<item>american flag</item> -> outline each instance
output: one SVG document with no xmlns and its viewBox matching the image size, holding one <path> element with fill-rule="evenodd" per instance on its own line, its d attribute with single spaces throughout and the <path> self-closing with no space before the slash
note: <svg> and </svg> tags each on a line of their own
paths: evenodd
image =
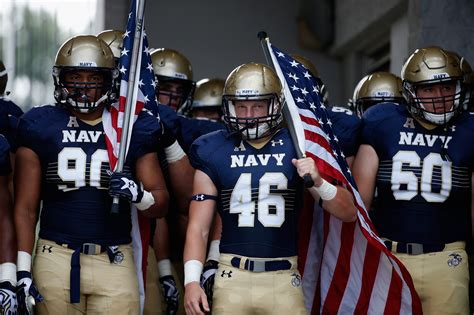
<svg viewBox="0 0 474 315">
<path fill-rule="evenodd" d="M 301 231 L 303 239 L 299 242 L 300 269 L 303 279 L 303 287 L 306 305 L 312 314 L 422 314 L 421 304 L 408 271 L 401 263 L 385 246 L 377 234 L 374 228 L 359 194 L 344 155 L 338 144 L 338 139 L 331 127 L 332 123 L 328 116 L 320 94 L 320 87 L 315 79 L 305 67 L 271 44 L 267 39 L 266 41 L 273 65 L 284 87 L 284 92 L 292 123 L 299 134 L 297 141 L 307 156 L 313 158 L 323 178 L 330 182 L 336 181 L 348 189 L 353 195 L 358 211 L 358 221 L 346 224 L 323 210 L 320 221 L 317 217 L 317 206 L 302 222 Z M 318 246 L 318 237 L 323 239 Z"/>
<path fill-rule="evenodd" d="M 139 72 L 133 91 L 133 95 L 127 95 L 130 78 L 131 61 L 135 31 L 137 27 L 137 12 L 138 4 L 136 0 L 132 0 L 126 28 L 123 40 L 123 48 L 118 66 L 121 79 L 119 101 L 115 103 L 105 110 L 102 117 L 109 159 L 110 167 L 115 170 L 118 159 L 122 132 L 122 128 L 126 123 L 130 124 L 127 145 L 132 135 L 133 124 L 144 107 L 151 110 L 159 120 L 158 109 L 158 104 L 155 93 L 156 84 L 150 55 L 151 53 L 142 22 L 142 30 L 141 34 L 137 66 L 136 71 Z M 140 294 L 141 314 L 143 311 L 145 292 L 144 288 L 145 284 L 148 249 L 150 234 L 150 227 L 149 220 L 139 213 L 135 207 L 132 207 L 132 229 L 131 233 L 133 249 Z M 124 122 L 124 114 L 127 101 L 129 97 L 137 101 L 132 101 L 132 114 L 129 122 Z"/>
</svg>

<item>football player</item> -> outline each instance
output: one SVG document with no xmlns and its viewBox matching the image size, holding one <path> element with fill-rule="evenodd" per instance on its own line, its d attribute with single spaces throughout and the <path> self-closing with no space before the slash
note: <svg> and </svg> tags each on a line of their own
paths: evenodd
<svg viewBox="0 0 474 315">
<path fill-rule="evenodd" d="M 8 187 L 8 178 L 11 172 L 10 159 L 10 152 L 9 145 L 5 137 L 0 134 L 0 314 L 16 314 L 17 309 L 16 290 L 17 281 L 16 272 L 16 247 L 15 232 L 13 220 L 11 197 Z"/>
<path fill-rule="evenodd" d="M 472 180 L 474 165 L 474 147 L 467 145 L 474 134 L 474 122 L 470 113 L 462 111 L 463 93 L 463 73 L 458 59 L 439 47 L 429 47 L 416 50 L 404 64 L 401 74 L 403 82 L 403 94 L 407 101 L 405 106 L 386 103 L 373 106 L 363 115 L 363 143 L 360 147 L 354 163 L 353 171 L 362 199 L 369 210 L 376 187 L 378 194 L 378 214 L 374 223 L 386 245 L 404 264 L 411 274 L 425 314 L 469 314 L 468 288 L 469 280 L 468 261 L 465 246 L 470 237 Z"/>
<path fill-rule="evenodd" d="M 193 143 L 190 153 L 190 159 L 196 169 L 184 255 L 185 265 L 185 306 L 187 314 L 202 314 L 210 311 L 205 293 L 199 284 L 206 252 L 207 241 L 216 206 L 222 218 L 222 237 L 220 243 L 219 267 L 215 281 L 212 311 L 216 313 L 237 314 L 248 314 L 256 312 L 276 314 L 306 314 L 297 266 L 297 250 L 296 245 L 297 227 L 302 189 L 302 175 L 310 174 L 315 184 L 310 190 L 316 200 L 322 199 L 324 208 L 342 220 L 353 222 L 356 218 L 356 210 L 349 192 L 341 187 L 332 185 L 321 178 L 312 159 L 297 159 L 288 130 L 281 127 L 282 118 L 281 111 L 283 104 L 281 83 L 273 70 L 263 64 L 249 63 L 240 66 L 233 70 L 226 81 L 224 91 L 224 119 L 229 131 L 217 131 L 201 137 Z"/>
<path fill-rule="evenodd" d="M 21 288 L 18 294 L 19 306 L 25 314 L 31 312 L 31 297 L 39 298 L 33 279 L 45 300 L 37 304 L 38 314 L 99 313 L 136 314 L 140 312 L 138 285 L 131 243 L 131 203 L 146 217 L 163 217 L 167 211 L 168 195 L 156 153 L 156 148 L 162 131 L 159 120 L 147 110 L 140 112 L 134 125 L 127 157 L 123 173 L 111 172 L 102 118 L 107 108 L 114 100 L 114 80 L 118 76 L 112 51 L 105 42 L 95 36 L 74 36 L 61 46 L 56 56 L 53 71 L 56 104 L 35 107 L 22 116 L 19 123 L 15 175 L 15 222 L 18 233 L 18 283 Z M 33 266 L 31 256 L 35 239 L 35 227 L 38 217 L 37 210 L 42 200 L 42 206 L 39 234 Z M 121 197 L 120 210 L 117 215 L 110 212 L 112 197 Z"/>
<path fill-rule="evenodd" d="M 8 80 L 8 73 L 2 61 L 0 59 L 0 133 L 6 137 L 9 142 L 11 149 L 14 149 L 14 145 L 13 140 L 18 119 L 23 113 L 20 107 L 19 107 L 7 97 L 10 93 L 6 91 L 6 88 Z"/>
<path fill-rule="evenodd" d="M 193 102 L 190 109 L 190 113 L 184 113 L 194 118 L 208 119 L 216 121 L 221 121 L 222 113 L 222 97 L 224 85 L 225 81 L 221 79 L 216 78 L 214 79 L 203 79 L 197 82 L 196 91 L 194 95 Z"/>
<path fill-rule="evenodd" d="M 401 104 L 406 103 L 402 93 L 402 80 L 397 76 L 388 72 L 376 72 L 365 76 L 361 79 L 354 90 L 353 97 L 351 104 L 359 117 L 362 117 L 363 113 L 370 107 L 379 103 L 384 103 L 388 102 Z"/>
</svg>

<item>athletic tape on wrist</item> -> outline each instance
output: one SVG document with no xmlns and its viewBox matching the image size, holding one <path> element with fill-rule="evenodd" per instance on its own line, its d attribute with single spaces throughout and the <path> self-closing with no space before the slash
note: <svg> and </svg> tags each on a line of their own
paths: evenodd
<svg viewBox="0 0 474 315">
<path fill-rule="evenodd" d="M 186 155 L 176 140 L 171 146 L 164 148 L 165 153 L 166 155 L 166 159 L 168 163 L 172 163 L 177 161 L 181 159 Z"/>
<path fill-rule="evenodd" d="M 138 209 L 142 211 L 146 210 L 156 203 L 155 202 L 153 195 L 149 192 L 145 190 L 144 189 L 144 194 L 141 201 L 140 202 L 135 204 L 137 208 Z"/>
<path fill-rule="evenodd" d="M 0 264 L 0 282 L 9 281 L 15 287 L 17 283 L 17 279 L 16 275 L 17 269 L 15 264 L 13 263 L 4 263 Z"/>
<path fill-rule="evenodd" d="M 201 274 L 203 269 L 203 265 L 200 261 L 196 260 L 188 260 L 184 265 L 184 273 L 185 279 L 184 283 L 185 287 L 188 283 L 195 282 L 199 282 L 201 277 Z"/>
<path fill-rule="evenodd" d="M 31 254 L 28 253 L 24 251 L 18 251 L 17 256 L 17 267 L 18 271 L 24 271 L 31 272 L 31 266 L 32 258 Z"/>
<path fill-rule="evenodd" d="M 172 275 L 171 261 L 168 259 L 165 259 L 158 261 L 157 265 L 158 265 L 159 278 L 160 277 L 162 277 Z"/>
<path fill-rule="evenodd" d="M 318 193 L 322 200 L 327 200 L 325 201 L 331 200 L 336 196 L 337 192 L 337 187 L 331 184 L 325 180 L 323 178 L 323 183 L 318 187 L 313 186 L 313 189 Z"/>
<path fill-rule="evenodd" d="M 220 252 L 219 248 L 220 244 L 220 240 L 214 240 L 210 243 L 208 256 L 206 261 L 213 260 L 219 262 Z"/>
</svg>

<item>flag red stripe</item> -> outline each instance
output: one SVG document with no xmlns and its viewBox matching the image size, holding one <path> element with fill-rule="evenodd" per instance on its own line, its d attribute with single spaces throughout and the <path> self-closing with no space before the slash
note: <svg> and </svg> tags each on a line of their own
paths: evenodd
<svg viewBox="0 0 474 315">
<path fill-rule="evenodd" d="M 340 248 L 336 265 L 330 286 L 327 293 L 326 299 L 323 305 L 322 314 L 337 314 L 343 297 L 343 292 L 340 291 L 346 288 L 350 273 L 350 266 L 353 242 L 354 242 L 354 231 L 356 222 L 348 223 L 342 225 L 340 238 Z"/>
<path fill-rule="evenodd" d="M 363 268 L 361 289 L 359 297 L 355 310 L 355 314 L 367 314 L 368 312 L 369 303 L 375 282 L 380 258 L 380 251 L 368 243 L 366 249 L 364 260 Z"/>
<path fill-rule="evenodd" d="M 392 272 L 392 275 L 388 295 L 387 302 L 385 306 L 384 315 L 393 315 L 400 314 L 401 302 L 402 298 L 401 294 L 402 280 L 396 272 Z"/>
<path fill-rule="evenodd" d="M 298 253 L 298 268 L 301 275 L 304 275 L 305 263 L 308 255 L 308 251 L 310 239 L 312 228 L 312 224 L 305 224 L 305 222 L 313 222 L 313 210 L 314 200 L 309 192 L 305 192 L 303 201 L 303 205 L 299 220 L 299 224 L 298 247 L 300 249 Z"/>
</svg>

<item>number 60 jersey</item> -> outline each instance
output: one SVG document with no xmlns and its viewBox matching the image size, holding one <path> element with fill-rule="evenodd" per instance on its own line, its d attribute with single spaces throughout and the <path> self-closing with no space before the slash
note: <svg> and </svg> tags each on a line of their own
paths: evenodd
<svg viewBox="0 0 474 315">
<path fill-rule="evenodd" d="M 222 220 L 223 228 L 220 246 L 221 253 L 229 253 L 251 257 L 264 257 L 268 258 L 297 256 L 297 226 L 300 209 L 299 200 L 301 196 L 302 183 L 291 161 L 296 155 L 287 129 L 280 129 L 265 146 L 260 149 L 256 149 L 246 142 L 224 130 L 213 132 L 197 139 L 190 148 L 190 160 L 194 167 L 202 171 L 208 175 L 216 187 L 219 194 L 217 204 Z"/>
<path fill-rule="evenodd" d="M 34 151 L 39 158 L 41 165 L 41 198 L 43 202 L 41 217 L 40 237 L 61 243 L 80 244 L 87 242 L 108 245 L 129 244 L 131 223 L 129 203 L 121 201 L 121 213 L 117 215 L 110 215 L 110 207 L 112 200 L 108 192 L 110 176 L 109 161 L 102 122 L 92 125 L 78 119 L 62 106 L 45 105 L 33 108 L 21 117 L 18 129 L 18 147 L 25 147 Z M 151 152 L 156 152 L 157 142 L 161 134 L 160 122 L 146 111 L 142 111 L 135 123 L 125 166 L 134 171 L 137 158 Z"/>
<path fill-rule="evenodd" d="M 378 192 L 376 208 L 378 213 L 374 220 L 375 226 L 382 236 L 400 242 L 410 242 L 426 244 L 441 244 L 465 240 L 470 227 L 471 174 L 474 169 L 474 147 L 471 142 L 474 137 L 474 117 L 465 111 L 456 117 L 445 127 L 439 126 L 431 130 L 424 128 L 412 117 L 404 106 L 388 103 L 373 106 L 364 114 L 362 143 L 372 146 L 378 154 L 379 166 L 376 182 Z"/>
</svg>

